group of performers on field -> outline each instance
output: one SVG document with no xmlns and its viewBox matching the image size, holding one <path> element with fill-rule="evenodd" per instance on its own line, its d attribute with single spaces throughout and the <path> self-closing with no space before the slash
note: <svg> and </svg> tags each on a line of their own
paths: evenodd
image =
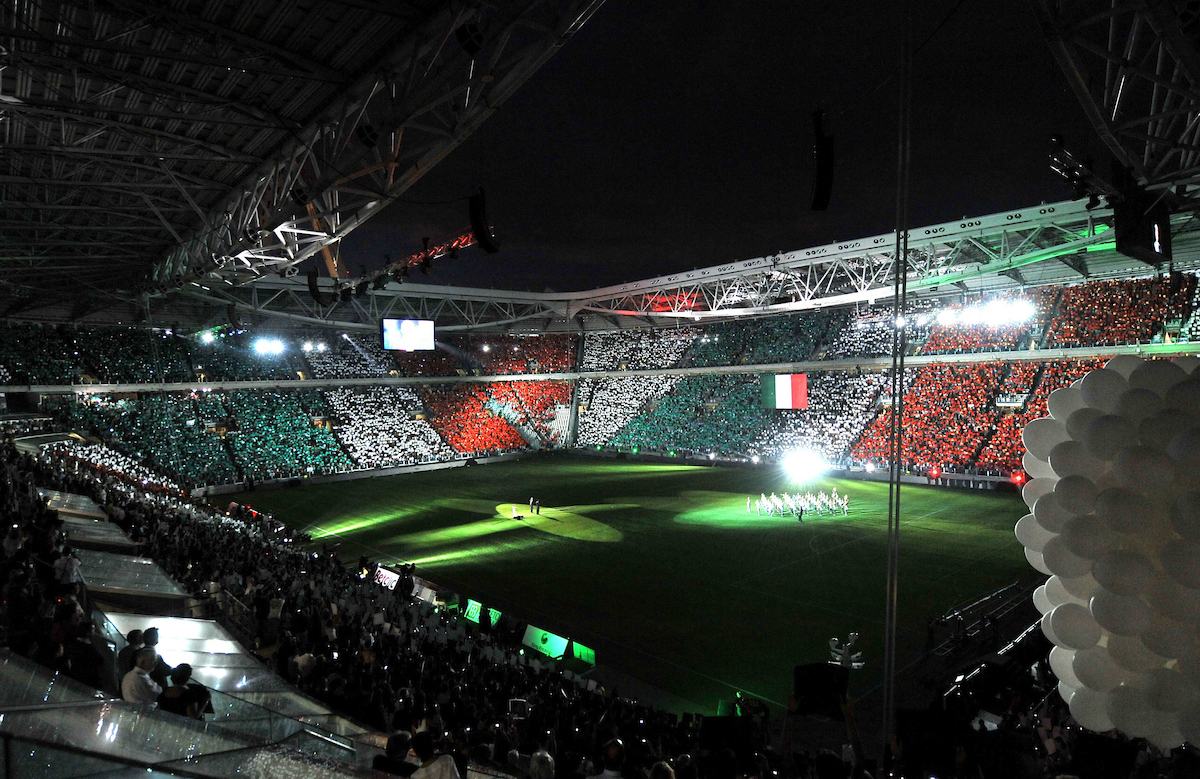
<svg viewBox="0 0 1200 779">
<path fill-rule="evenodd" d="M 789 515 L 802 521 L 806 512 L 820 514 L 837 514 L 848 515 L 849 499 L 845 494 L 841 496 L 835 487 L 830 493 L 821 492 L 815 493 L 807 492 L 795 494 L 784 493 L 780 496 L 774 493 L 770 495 L 762 494 L 756 499 L 746 496 L 746 512 L 760 515 L 775 516 L 784 516 Z"/>
</svg>

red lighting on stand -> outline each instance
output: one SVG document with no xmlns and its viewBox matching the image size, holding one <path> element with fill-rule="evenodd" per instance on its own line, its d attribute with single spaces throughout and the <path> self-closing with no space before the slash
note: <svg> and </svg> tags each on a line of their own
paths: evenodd
<svg viewBox="0 0 1200 779">
<path fill-rule="evenodd" d="M 691 311 L 699 309 L 699 296 L 698 292 L 682 292 L 678 293 L 656 293 L 646 295 L 646 301 L 652 311 L 659 312 Z"/>
<path fill-rule="evenodd" d="M 929 479 L 934 481 L 939 480 L 942 474 L 942 470 L 938 466 L 934 466 L 928 469 L 927 475 Z"/>
<path fill-rule="evenodd" d="M 1010 481 L 1015 485 L 1019 487 L 1026 483 L 1027 477 L 1025 473 L 1021 471 L 1015 471 L 1010 476 Z"/>
</svg>

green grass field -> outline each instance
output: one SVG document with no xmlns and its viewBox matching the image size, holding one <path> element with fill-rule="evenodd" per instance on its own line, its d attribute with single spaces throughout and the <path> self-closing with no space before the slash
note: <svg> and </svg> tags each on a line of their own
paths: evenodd
<svg viewBox="0 0 1200 779">
<path fill-rule="evenodd" d="M 793 490 L 774 467 L 743 468 L 633 463 L 549 454 L 523 461 L 321 485 L 309 485 L 235 496 L 338 548 L 348 564 L 362 553 L 380 561 L 413 561 L 425 578 L 597 649 L 597 661 L 678 696 L 677 705 L 708 713 L 739 688 L 776 703 L 786 702 L 793 664 L 826 660 L 828 638 L 859 630 L 868 666 L 852 683 L 860 693 L 879 677 L 883 617 L 886 534 L 886 484 L 827 479 L 801 489 L 836 489 L 850 497 L 850 516 L 807 517 L 805 522 L 746 513 L 745 496 Z M 980 594 L 1031 574 L 1011 528 L 1025 510 L 1017 495 L 904 486 L 898 665 L 924 647 L 927 619 Z M 511 503 L 526 513 L 530 494 L 542 498 L 543 516 L 513 521 Z"/>
</svg>

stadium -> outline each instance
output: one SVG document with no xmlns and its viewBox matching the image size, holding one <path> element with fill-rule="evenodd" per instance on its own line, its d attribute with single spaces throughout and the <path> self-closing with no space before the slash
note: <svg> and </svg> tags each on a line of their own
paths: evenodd
<svg viewBox="0 0 1200 779">
<path fill-rule="evenodd" d="M 756 151 L 649 125 L 660 110 L 700 124 L 725 113 L 697 98 L 742 90 L 720 41 L 830 19 L 777 8 L 702 9 L 685 24 L 667 11 L 576 0 L 509 2 L 54 2 L 0 9 L 0 504 L 5 522 L 0 644 L 0 770 L 6 776 L 413 776 L 419 779 L 800 779 L 836 777 L 1200 776 L 1200 224 L 1196 220 L 1197 37 L 1186 4 L 1032 2 L 1018 13 L 947 3 L 924 21 L 907 2 L 882 10 L 895 68 L 862 71 L 890 110 L 847 128 L 860 105 L 783 115 L 762 137 L 804 126 L 803 192 L 782 217 L 746 218 L 763 174 L 671 177 L 675 146 L 754 169 Z M 921 177 L 931 143 L 950 159 L 958 142 L 913 115 L 912 83 L 939 83 L 914 57 L 968 21 L 995 25 L 998 46 L 1035 45 L 1057 80 L 1033 96 L 1062 112 L 1036 120 L 1014 108 L 1011 126 L 1055 120 L 1079 131 L 1031 151 L 1044 182 L 995 162 L 1021 141 L 981 133 L 964 165 Z M 688 50 L 717 69 L 703 90 L 640 104 L 637 131 L 610 150 L 601 140 L 644 86 L 618 76 L 651 26 L 670 23 L 661 61 Z M 590 186 L 596 214 L 560 216 L 554 204 Z M 921 105 L 970 113 L 961 85 Z M 996 167 L 994 192 L 946 184 Z M 1009 72 L 981 55 L 961 78 Z M 561 115 L 589 82 L 594 107 Z M 723 189 L 730 222 L 702 210 Z M 617 148 L 648 182 L 616 169 Z M 637 207 L 606 212 L 606 192 Z M 815 69 L 822 42 L 800 61 Z M 787 168 L 773 150 L 759 164 Z"/>
</svg>

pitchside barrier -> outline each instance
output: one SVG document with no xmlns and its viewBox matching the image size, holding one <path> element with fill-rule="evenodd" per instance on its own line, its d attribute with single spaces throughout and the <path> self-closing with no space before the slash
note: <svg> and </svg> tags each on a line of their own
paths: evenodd
<svg viewBox="0 0 1200 779">
<path fill-rule="evenodd" d="M 728 457 L 688 452 L 669 454 L 623 450 L 608 448 L 582 447 L 571 451 L 576 453 L 607 459 L 623 459 L 646 462 L 703 465 L 719 465 L 755 468 L 770 466 L 774 462 L 764 460 L 757 463 L 746 457 Z M 964 489 L 992 490 L 1001 489 L 1019 489 L 1010 476 L 953 473 L 943 471 L 935 478 L 922 474 L 901 474 L 900 479 L 902 483 L 920 485 L 934 485 Z M 836 468 L 828 471 L 828 477 L 881 482 L 889 481 L 886 467 L 870 471 L 857 465 L 847 468 Z"/>
</svg>

